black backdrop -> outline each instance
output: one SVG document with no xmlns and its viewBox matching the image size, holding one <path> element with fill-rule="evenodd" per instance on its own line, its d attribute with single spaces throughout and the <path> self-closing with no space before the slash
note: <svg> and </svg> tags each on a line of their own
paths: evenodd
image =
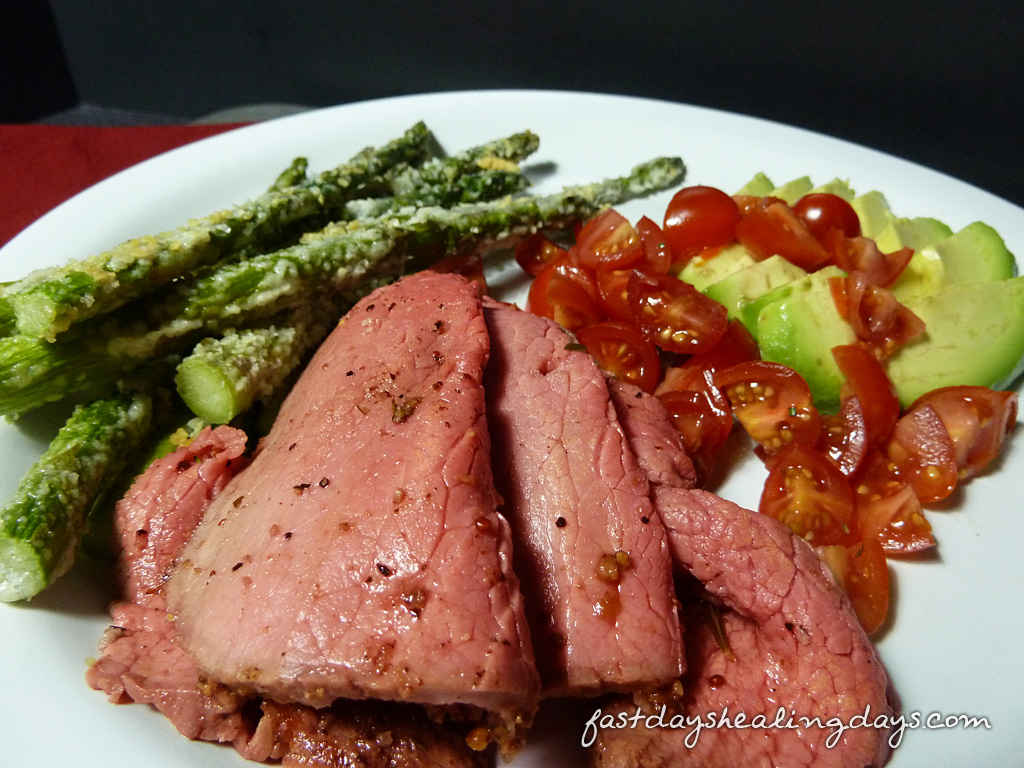
<svg viewBox="0 0 1024 768">
<path fill-rule="evenodd" d="M 73 82 L 73 99 L 89 104 L 189 120 L 236 105 L 270 102 L 322 106 L 398 94 L 470 88 L 557 88 L 632 94 L 708 106 L 773 119 L 849 139 L 941 170 L 1023 205 L 1021 120 L 1024 116 L 1024 4 L 1020 0 L 808 2 L 643 2 L 530 0 L 499 4 L 466 0 L 433 3 L 380 0 L 357 2 L 289 2 L 282 0 L 104 0 L 5 0 L 5 4 L 37 7 L 31 31 L 11 32 L 19 16 L 8 11 L 6 54 L 12 61 L 4 78 L 23 90 L 21 100 L 2 98 L 6 121 L 33 119 L 61 105 L 61 63 Z M 45 15 L 52 6 L 55 33 L 46 40 Z M 40 65 L 41 51 L 52 49 L 57 65 Z M 37 114 L 16 114 L 35 99 Z"/>
</svg>

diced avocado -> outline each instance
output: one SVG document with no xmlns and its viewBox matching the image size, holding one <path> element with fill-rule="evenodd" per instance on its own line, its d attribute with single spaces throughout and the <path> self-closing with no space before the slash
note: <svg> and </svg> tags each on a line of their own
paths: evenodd
<svg viewBox="0 0 1024 768">
<path fill-rule="evenodd" d="M 737 191 L 737 195 L 743 195 L 764 196 L 769 194 L 775 187 L 774 183 L 762 172 L 758 172 L 753 178 Z"/>
<path fill-rule="evenodd" d="M 1016 275 L 1016 263 L 1013 255 L 1008 251 L 1002 238 L 992 227 L 981 222 L 973 222 L 945 240 L 935 242 L 934 246 L 945 267 L 946 282 L 951 285 L 1002 280 L 1008 280 Z"/>
<path fill-rule="evenodd" d="M 898 349 L 888 361 L 888 372 L 904 407 L 932 388 L 957 385 L 980 385 L 998 389 L 1009 387 L 1024 370 L 1024 276 L 1007 280 L 947 286 L 937 293 L 907 302 L 907 307 L 925 322 L 926 333 Z M 793 296 L 766 306 L 758 316 L 758 342 L 764 359 L 779 362 L 797 370 L 810 385 L 818 409 L 828 413 L 838 409 L 843 377 L 831 355 L 831 347 L 856 341 L 851 327 L 837 312 L 829 292 L 820 291 Z"/>
<path fill-rule="evenodd" d="M 768 193 L 770 196 L 779 198 L 791 205 L 805 195 L 812 191 L 813 187 L 813 183 L 807 175 L 790 181 L 782 185 L 777 187 Z"/>
<path fill-rule="evenodd" d="M 740 243 L 734 243 L 718 252 L 709 258 L 698 256 L 690 260 L 679 273 L 679 278 L 689 283 L 702 292 L 709 286 L 724 279 L 733 273 L 756 263 L 754 258 Z"/>
<path fill-rule="evenodd" d="M 855 196 L 854 192 L 850 187 L 848 181 L 835 178 L 825 184 L 811 190 L 812 192 L 833 194 L 849 202 L 853 200 Z"/>
<path fill-rule="evenodd" d="M 873 238 L 881 251 L 887 253 L 892 252 L 904 247 L 910 247 L 916 251 L 947 238 L 952 234 L 952 230 L 945 224 L 935 219 L 926 217 L 910 218 L 892 217 L 887 225 Z"/>
<path fill-rule="evenodd" d="M 738 317 L 749 303 L 778 287 L 806 276 L 807 272 L 781 256 L 775 255 L 739 270 L 722 280 L 707 287 L 704 293 L 728 308 L 730 319 Z"/>
<path fill-rule="evenodd" d="M 889 223 L 874 237 L 878 249 L 884 253 L 891 253 L 906 247 L 912 248 L 915 252 L 907 266 L 897 279 L 889 288 L 899 301 L 903 301 L 933 293 L 940 289 L 946 280 L 944 264 L 935 251 L 930 249 L 931 245 L 950 236 L 952 232 L 948 226 L 936 219 L 924 217 L 912 218 L 890 217 Z"/>
<path fill-rule="evenodd" d="M 985 386 L 997 389 L 1009 387 L 1024 366 L 1024 276 L 1005 280 L 959 285 L 948 285 L 940 292 L 907 303 L 907 307 L 923 320 L 926 326 L 925 334 L 897 350 L 888 362 L 888 371 L 903 404 L 908 405 L 925 392 L 938 387 L 967 384 Z"/>
<path fill-rule="evenodd" d="M 951 236 L 953 232 L 949 226 L 939 220 L 928 217 L 904 218 L 898 217 L 893 219 L 892 225 L 896 232 L 902 247 L 908 247 L 917 250 L 939 242 Z"/>
<path fill-rule="evenodd" d="M 830 291 L 815 291 L 794 295 L 763 307 L 758 317 L 756 335 L 763 359 L 784 364 L 799 372 L 810 387 L 816 407 L 825 414 L 839 411 L 840 391 L 844 378 L 830 352 L 833 347 L 852 343 L 857 339 L 852 329 L 836 308 Z"/>
<path fill-rule="evenodd" d="M 905 302 L 918 297 L 930 295 L 942 289 L 946 282 L 945 267 L 942 260 L 936 250 L 931 247 L 926 247 L 920 250 L 916 251 L 903 271 L 889 289 L 899 302 Z"/>
<path fill-rule="evenodd" d="M 907 267 L 890 289 L 897 299 L 905 303 L 920 297 L 931 295 L 948 286 L 1010 279 L 1016 274 L 1016 263 L 1001 237 L 988 225 L 978 222 L 968 225 L 955 234 L 951 234 L 948 227 L 934 220 L 914 219 L 913 222 L 935 222 L 915 229 L 914 235 L 909 236 L 906 245 L 918 248 Z M 931 243 L 920 245 L 927 236 L 926 230 L 936 237 Z M 945 232 L 949 233 L 944 237 L 938 236 Z"/>
<path fill-rule="evenodd" d="M 746 304 L 740 311 L 739 319 L 756 338 L 757 334 L 758 318 L 762 309 L 771 304 L 793 296 L 805 293 L 831 290 L 828 282 L 831 277 L 843 277 L 847 274 L 836 266 L 830 265 L 779 286 Z"/>
<path fill-rule="evenodd" d="M 891 210 L 883 194 L 877 191 L 870 191 L 856 197 L 850 202 L 860 220 L 862 233 L 865 237 L 874 238 L 887 226 L 893 217 Z"/>
<path fill-rule="evenodd" d="M 806 176 L 795 179 L 778 186 L 774 184 L 768 176 L 762 172 L 758 172 L 753 178 L 736 192 L 740 195 L 773 196 L 784 200 L 791 204 L 797 201 L 801 197 L 811 192 L 820 192 L 834 194 L 850 202 L 854 197 L 854 192 L 850 187 L 847 181 L 836 178 L 818 187 L 813 187 L 810 177 Z"/>
</svg>

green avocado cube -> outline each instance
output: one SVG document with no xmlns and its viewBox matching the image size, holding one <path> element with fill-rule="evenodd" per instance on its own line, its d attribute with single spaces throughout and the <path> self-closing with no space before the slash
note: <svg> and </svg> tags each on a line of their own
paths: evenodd
<svg viewBox="0 0 1024 768">
<path fill-rule="evenodd" d="M 1024 276 L 1005 280 L 947 286 L 937 293 L 907 302 L 906 306 L 925 322 L 926 332 L 897 350 L 889 360 L 888 371 L 903 405 L 907 406 L 925 392 L 939 387 L 958 385 L 979 385 L 997 389 L 1009 388 L 1024 368 Z"/>
<path fill-rule="evenodd" d="M 734 243 L 709 257 L 697 256 L 691 259 L 680 272 L 678 277 L 694 286 L 698 290 L 702 292 L 709 286 L 722 280 L 735 272 L 756 263 L 756 259 L 740 243 Z"/>
<path fill-rule="evenodd" d="M 830 352 L 834 346 L 850 344 L 857 340 L 849 323 L 838 313 L 830 290 L 822 290 L 796 294 L 765 306 L 758 315 L 756 336 L 763 359 L 783 364 L 797 371 L 809 385 L 816 407 L 823 413 L 836 413 L 840 405 L 840 390 L 844 378 Z"/>
<path fill-rule="evenodd" d="M 780 286 L 806 276 L 807 272 L 781 256 L 774 255 L 764 260 L 738 270 L 722 280 L 707 287 L 704 292 L 708 297 L 716 300 L 727 308 L 730 320 L 741 316 L 744 309 L 749 303 Z"/>
<path fill-rule="evenodd" d="M 792 281 L 779 286 L 757 298 L 747 303 L 740 309 L 739 318 L 756 339 L 758 331 L 758 319 L 762 310 L 769 305 L 795 295 L 806 293 L 830 290 L 829 279 L 833 277 L 845 277 L 846 273 L 834 265 L 829 265 L 811 273 L 806 273 L 802 276 Z"/>
</svg>

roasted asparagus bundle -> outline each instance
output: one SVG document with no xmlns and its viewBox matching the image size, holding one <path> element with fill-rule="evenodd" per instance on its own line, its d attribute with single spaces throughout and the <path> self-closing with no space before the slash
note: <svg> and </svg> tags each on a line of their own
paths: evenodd
<svg viewBox="0 0 1024 768">
<path fill-rule="evenodd" d="M 421 164 L 428 156 L 430 134 L 424 123 L 418 123 L 401 137 L 378 149 L 364 150 L 347 163 L 320 174 L 316 179 L 283 189 L 272 188 L 258 198 L 186 224 L 171 231 L 130 240 L 105 253 L 59 267 L 38 270 L 5 289 L 0 300 L 10 308 L 0 312 L 0 317 L 14 315 L 17 332 L 28 337 L 51 339 L 74 322 L 101 315 L 219 258 L 231 251 L 259 245 L 286 226 L 356 198 L 383 194 L 382 179 L 387 170 L 404 163 Z"/>
</svg>

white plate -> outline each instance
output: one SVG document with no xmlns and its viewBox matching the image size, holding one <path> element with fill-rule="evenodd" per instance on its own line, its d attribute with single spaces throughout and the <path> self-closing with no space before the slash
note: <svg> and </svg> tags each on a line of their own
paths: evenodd
<svg viewBox="0 0 1024 768">
<path fill-rule="evenodd" d="M 898 215 L 937 217 L 956 229 L 978 219 L 995 226 L 1014 253 L 1024 254 L 1024 211 L 996 197 L 925 168 L 831 138 L 751 118 L 670 103 L 593 94 L 493 91 L 403 97 L 325 109 L 239 129 L 159 156 L 96 185 L 39 220 L 0 251 L 0 281 L 17 278 L 32 268 L 97 253 L 135 235 L 160 231 L 260 193 L 296 155 L 307 155 L 314 170 L 334 165 L 365 146 L 389 140 L 417 120 L 426 120 L 449 151 L 529 127 L 542 137 L 536 164 L 554 163 L 554 172 L 538 176 L 538 191 L 625 173 L 636 163 L 661 154 L 681 155 L 689 168 L 686 183 L 707 183 L 732 191 L 762 170 L 777 182 L 808 174 L 818 183 L 843 177 L 858 191 L 883 190 Z M 933 558 L 914 563 L 895 563 L 895 622 L 878 646 L 903 699 L 904 712 L 985 717 L 992 727 L 908 730 L 890 765 L 896 768 L 942 765 L 1016 766 L 1023 743 L 1024 623 L 1020 609 L 1024 583 L 1018 555 L 1024 539 L 1024 511 L 1018 509 L 1024 489 L 1024 435 L 1011 441 L 997 471 L 971 481 L 948 505 L 929 514 L 940 544 Z M 109 574 L 100 569 L 80 569 L 29 604 L 0 605 L 0 765 L 108 766 L 112 759 L 148 767 L 242 765 L 231 749 L 186 741 L 161 717 L 143 706 L 113 706 L 83 682 L 86 665 L 107 622 L 106 604 L 111 594 Z M 35 415 L 14 425 L 0 423 L 0 499 L 6 498 L 51 434 L 46 419 Z M 560 736 L 571 754 L 557 758 L 568 767 L 581 757 L 575 748 L 585 721 L 577 712 L 543 709 L 539 726 L 546 736 L 515 761 L 516 767 L 547 764 Z M 719 491 L 743 504 L 755 506 L 762 473 L 756 462 L 747 462 Z M 632 220 L 645 213 L 659 221 L 668 193 L 619 207 Z"/>
</svg>

